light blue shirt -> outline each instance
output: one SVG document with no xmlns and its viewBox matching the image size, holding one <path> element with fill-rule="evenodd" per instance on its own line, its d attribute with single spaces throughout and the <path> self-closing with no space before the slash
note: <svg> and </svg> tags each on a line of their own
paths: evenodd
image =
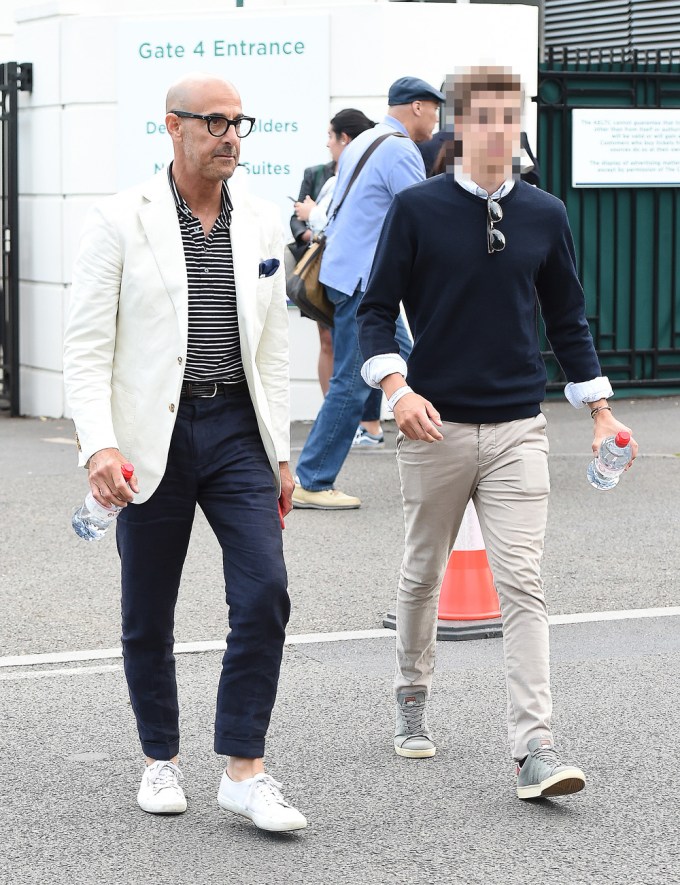
<svg viewBox="0 0 680 885">
<path fill-rule="evenodd" d="M 425 180 L 425 168 L 420 152 L 401 123 L 388 114 L 383 122 L 357 136 L 343 151 L 339 158 L 337 181 L 328 217 L 332 217 L 335 205 L 341 200 L 355 167 L 364 153 L 374 140 L 382 135 L 396 131 L 407 137 L 389 137 L 373 153 L 355 181 L 337 216 L 331 221 L 326 229 L 327 240 L 320 271 L 321 282 L 348 295 L 353 295 L 357 289 L 365 290 L 382 225 L 394 195 L 405 188 Z"/>
</svg>

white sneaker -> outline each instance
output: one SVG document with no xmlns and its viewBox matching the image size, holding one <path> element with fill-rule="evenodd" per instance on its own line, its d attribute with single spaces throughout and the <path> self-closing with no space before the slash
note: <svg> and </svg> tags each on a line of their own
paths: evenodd
<svg viewBox="0 0 680 885">
<path fill-rule="evenodd" d="M 259 828 L 270 831 L 287 831 L 301 829 L 307 827 L 307 820 L 300 812 L 285 801 L 280 791 L 281 784 L 277 782 L 268 774 L 260 773 L 251 778 L 238 782 L 234 781 L 224 772 L 221 779 L 218 795 L 218 804 L 222 809 L 234 812 L 250 819 Z"/>
<path fill-rule="evenodd" d="M 158 760 L 146 767 L 141 783 L 137 798 L 139 806 L 146 812 L 154 814 L 178 814 L 186 811 L 187 805 L 185 795 L 179 783 L 183 776 L 178 766 L 169 761 Z"/>
</svg>

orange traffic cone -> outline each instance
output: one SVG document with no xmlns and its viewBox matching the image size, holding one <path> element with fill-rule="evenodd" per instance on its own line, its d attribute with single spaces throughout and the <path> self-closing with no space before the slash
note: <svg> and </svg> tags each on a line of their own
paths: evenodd
<svg viewBox="0 0 680 885">
<path fill-rule="evenodd" d="M 437 629 L 437 640 L 461 640 L 499 637 L 503 634 L 499 601 L 495 588 L 476 511 L 471 500 L 466 508 L 461 526 L 448 562 L 440 593 Z M 388 611 L 383 618 L 383 626 L 392 629 L 396 629 L 396 614 Z"/>
<path fill-rule="evenodd" d="M 496 637 L 503 635 L 499 599 L 494 586 L 479 522 L 473 502 L 469 500 L 447 567 L 442 584 L 439 601 L 437 639 L 471 639 Z"/>
</svg>

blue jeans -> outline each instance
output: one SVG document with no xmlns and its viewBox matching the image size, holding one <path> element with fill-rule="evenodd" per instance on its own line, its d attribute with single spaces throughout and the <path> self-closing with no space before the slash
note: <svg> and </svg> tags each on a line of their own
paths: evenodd
<svg viewBox="0 0 680 885">
<path fill-rule="evenodd" d="M 361 417 L 361 422 L 374 421 L 380 420 L 380 416 L 383 394 L 381 389 L 370 388 L 370 392 Z M 402 358 L 407 361 L 412 349 L 413 344 L 403 319 L 399 314 L 396 325 L 395 337 L 399 348 L 399 352 Z"/>
<path fill-rule="evenodd" d="M 174 610 L 197 503 L 201 507 L 222 548 L 230 631 L 217 692 L 214 745 L 216 753 L 249 758 L 263 757 L 266 733 L 275 699 L 290 606 L 274 478 L 260 436 L 248 391 L 210 398 L 181 399 L 171 442 L 166 471 L 157 490 L 146 503 L 126 507 L 116 521 L 122 580 L 122 637 L 124 668 L 143 752 L 154 759 L 170 759 L 179 752 L 179 713 L 173 649 Z"/>
<path fill-rule="evenodd" d="M 327 286 L 328 297 L 335 306 L 333 334 L 334 360 L 329 389 L 302 451 L 297 464 L 296 473 L 302 487 L 310 491 L 319 491 L 332 488 L 348 453 L 367 401 L 372 389 L 363 381 L 360 372 L 363 362 L 359 348 L 356 318 L 357 310 L 363 293 L 357 291 L 353 297 Z"/>
</svg>

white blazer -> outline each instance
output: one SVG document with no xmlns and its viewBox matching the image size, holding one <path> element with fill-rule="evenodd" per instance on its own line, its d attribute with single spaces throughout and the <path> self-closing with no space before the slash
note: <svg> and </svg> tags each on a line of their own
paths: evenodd
<svg viewBox="0 0 680 885">
<path fill-rule="evenodd" d="M 74 419 L 81 467 L 96 451 L 115 446 L 135 467 L 140 489 L 135 503 L 143 503 L 155 492 L 165 472 L 170 441 L 177 413 L 186 360 L 188 328 L 188 285 L 181 234 L 166 170 L 144 184 L 104 199 L 90 213 L 74 269 L 64 353 L 64 375 L 67 398 Z M 289 460 L 289 431 L 288 316 L 286 306 L 281 222 L 277 207 L 248 194 L 238 172 L 229 183 L 233 206 L 231 234 L 242 361 L 262 440 L 280 490 L 278 462 Z M 276 258 L 281 262 L 274 276 L 259 278 L 259 263 L 267 258 Z"/>
</svg>

